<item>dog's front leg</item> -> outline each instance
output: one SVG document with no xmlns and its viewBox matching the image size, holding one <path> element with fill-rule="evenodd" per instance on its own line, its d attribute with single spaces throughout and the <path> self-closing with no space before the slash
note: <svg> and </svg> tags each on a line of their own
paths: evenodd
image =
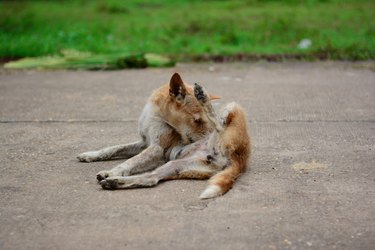
<svg viewBox="0 0 375 250">
<path fill-rule="evenodd" d="M 165 163 L 164 150 L 161 146 L 157 144 L 153 144 L 145 149 L 139 154 L 127 160 L 123 163 L 108 171 L 100 171 L 97 175 L 98 182 L 106 178 L 116 176 L 125 176 L 137 174 L 152 170 L 161 165 Z"/>
<path fill-rule="evenodd" d="M 211 168 L 198 159 L 191 158 L 189 159 L 184 159 L 171 161 L 156 169 L 154 171 L 138 175 L 128 176 L 125 177 L 121 176 L 116 176 L 107 178 L 101 181 L 100 183 L 103 189 L 125 189 L 129 188 L 150 187 L 157 185 L 159 181 L 163 180 L 180 179 L 206 179 L 212 176 L 216 172 Z"/>
<path fill-rule="evenodd" d="M 108 147 L 95 151 L 91 151 L 80 154 L 77 157 L 78 160 L 82 162 L 86 162 L 101 161 L 113 159 L 118 158 L 130 158 L 139 153 L 146 148 L 147 145 L 145 141 L 138 141 L 133 143 L 117 145 Z"/>
</svg>

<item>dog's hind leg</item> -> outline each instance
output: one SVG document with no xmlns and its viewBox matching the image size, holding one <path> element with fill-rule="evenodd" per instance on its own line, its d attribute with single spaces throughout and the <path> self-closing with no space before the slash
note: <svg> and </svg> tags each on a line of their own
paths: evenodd
<svg viewBox="0 0 375 250">
<path fill-rule="evenodd" d="M 200 103 L 204 109 L 209 120 L 214 124 L 215 128 L 216 131 L 219 132 L 223 130 L 223 128 L 219 122 L 217 115 L 212 105 L 210 100 L 209 95 L 205 89 L 197 83 L 195 83 L 194 88 L 194 94 L 197 99 Z"/>
<path fill-rule="evenodd" d="M 144 150 L 147 147 L 146 142 L 142 141 L 137 141 L 137 142 L 126 144 L 117 145 L 108 147 L 95 151 L 91 151 L 80 154 L 77 157 L 78 160 L 82 162 L 104 161 L 107 160 L 119 158 L 129 158 L 134 156 L 138 154 Z"/>
</svg>

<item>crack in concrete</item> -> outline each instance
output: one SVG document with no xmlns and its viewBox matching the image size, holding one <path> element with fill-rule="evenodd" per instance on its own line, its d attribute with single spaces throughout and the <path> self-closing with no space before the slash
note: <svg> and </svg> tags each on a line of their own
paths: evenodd
<svg viewBox="0 0 375 250">
<path fill-rule="evenodd" d="M 0 123 L 123 123 L 134 122 L 138 122 L 138 119 L 129 119 L 127 120 L 0 120 Z"/>
</svg>

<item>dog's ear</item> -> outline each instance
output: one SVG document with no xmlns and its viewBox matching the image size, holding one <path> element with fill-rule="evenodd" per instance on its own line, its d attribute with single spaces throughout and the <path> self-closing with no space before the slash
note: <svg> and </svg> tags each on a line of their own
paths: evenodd
<svg viewBox="0 0 375 250">
<path fill-rule="evenodd" d="M 177 101 L 183 101 L 186 95 L 186 88 L 183 82 L 181 77 L 178 73 L 174 73 L 170 80 L 170 88 L 169 93 L 171 97 L 176 98 Z"/>
</svg>

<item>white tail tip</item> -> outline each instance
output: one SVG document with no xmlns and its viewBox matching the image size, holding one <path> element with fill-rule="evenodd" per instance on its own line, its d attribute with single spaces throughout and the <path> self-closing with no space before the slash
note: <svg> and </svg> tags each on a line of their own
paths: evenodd
<svg viewBox="0 0 375 250">
<path fill-rule="evenodd" d="M 217 185 L 209 185 L 202 193 L 200 196 L 200 199 L 207 199 L 216 197 L 221 195 L 222 193 L 221 188 Z"/>
</svg>

